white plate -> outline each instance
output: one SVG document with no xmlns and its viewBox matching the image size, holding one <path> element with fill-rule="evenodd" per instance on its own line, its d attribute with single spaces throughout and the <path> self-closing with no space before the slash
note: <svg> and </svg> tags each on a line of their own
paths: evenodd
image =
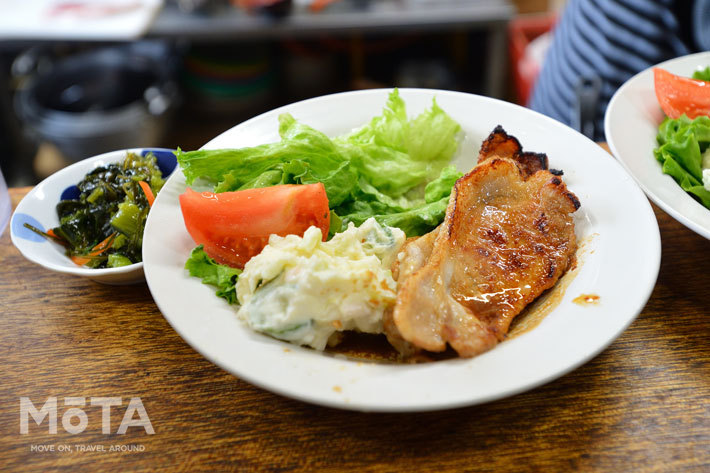
<svg viewBox="0 0 710 473">
<path fill-rule="evenodd" d="M 657 145 L 656 136 L 660 124 L 665 116 L 658 103 L 655 93 L 652 67 L 634 76 L 618 89 L 609 103 L 605 116 L 605 133 L 607 141 L 612 152 L 635 179 L 650 199 L 672 217 L 690 229 L 710 240 L 710 211 L 699 203 L 679 186 L 671 176 L 662 173 L 662 167 L 652 154 Z M 653 67 L 660 67 L 674 74 L 690 77 L 697 68 L 710 66 L 710 52 L 703 52 L 678 58 L 661 63 Z"/>
<path fill-rule="evenodd" d="M 583 203 L 576 217 L 577 233 L 586 243 L 579 271 L 559 304 L 535 329 L 514 338 L 473 359 L 456 359 L 416 365 L 397 365 L 355 361 L 294 346 L 248 330 L 236 317 L 234 308 L 214 295 L 214 289 L 187 275 L 183 266 L 194 244 L 185 230 L 177 198 L 186 188 L 183 174 L 176 171 L 159 195 L 147 221 L 143 250 L 146 278 L 157 305 L 171 325 L 194 348 L 217 365 L 247 381 L 282 395 L 326 406 L 367 411 L 403 411 L 430 410 L 476 404 L 521 392 L 556 378 L 589 360 L 615 339 L 643 308 L 656 281 L 660 260 L 660 240 L 658 226 L 647 199 L 612 156 L 591 141 L 558 122 L 522 107 L 488 98 L 448 91 L 401 89 L 410 116 L 431 105 L 432 98 L 461 125 L 466 135 L 456 162 L 465 170 L 473 167 L 481 142 L 499 123 L 529 150 L 547 153 L 552 167 L 565 170 L 565 181 Z M 234 127 L 207 144 L 204 148 L 240 147 L 278 141 L 277 116 L 284 111 L 330 135 L 344 134 L 382 112 L 389 90 L 373 90 L 332 95 L 303 101 L 264 114 Z M 571 300 L 582 294 L 600 295 L 599 306 L 580 306 Z"/>
<path fill-rule="evenodd" d="M 35 187 L 21 200 L 12 216 L 10 228 L 12 242 L 25 258 L 51 271 L 85 277 L 100 283 L 116 285 L 131 284 L 144 281 L 143 266 L 141 262 L 115 268 L 94 269 L 76 265 L 66 255 L 63 247 L 40 236 L 24 227 L 25 222 L 43 231 L 59 226 L 56 205 L 60 200 L 78 198 L 79 191 L 76 185 L 84 178 L 87 173 L 99 167 L 124 160 L 127 152 L 142 154 L 152 151 L 156 156 L 158 165 L 166 177 L 177 167 L 173 150 L 157 148 L 134 148 L 113 151 L 82 160 L 62 169 L 48 177 Z"/>
</svg>

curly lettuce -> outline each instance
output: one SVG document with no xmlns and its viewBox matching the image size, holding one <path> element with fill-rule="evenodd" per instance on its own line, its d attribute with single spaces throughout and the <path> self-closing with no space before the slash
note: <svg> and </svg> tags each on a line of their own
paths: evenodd
<svg viewBox="0 0 710 473">
<path fill-rule="evenodd" d="M 216 295 L 223 298 L 229 303 L 234 305 L 237 301 L 236 284 L 239 276 L 242 272 L 242 270 L 217 263 L 205 253 L 202 244 L 192 250 L 190 257 L 185 263 L 185 267 L 191 276 L 200 278 L 204 284 L 212 285 L 217 288 Z"/>
<path fill-rule="evenodd" d="M 666 118 L 661 124 L 657 135 L 658 146 L 654 151 L 654 156 L 662 165 L 662 171 L 666 174 L 671 175 L 683 190 L 691 194 L 706 207 L 710 208 L 710 173 L 710 117 L 700 116 L 692 120 L 683 114 L 679 119 Z M 705 182 L 704 186 L 704 174 L 706 174 Z"/>
<path fill-rule="evenodd" d="M 189 185 L 199 178 L 212 184 L 215 193 L 284 184 L 306 184 L 320 182 L 324 184 L 333 216 L 331 220 L 331 234 L 341 230 L 351 221 L 358 225 L 373 216 L 381 224 L 399 227 L 409 236 L 422 235 L 437 226 L 443 219 L 453 183 L 462 175 L 449 164 L 457 150 L 460 125 L 441 109 L 434 100 L 431 107 L 412 119 L 408 119 L 405 103 L 396 89 L 390 93 L 382 114 L 371 119 L 369 123 L 343 136 L 331 138 L 286 114 L 279 116 L 279 142 L 247 148 L 177 152 L 177 158 Z"/>
<path fill-rule="evenodd" d="M 692 78 L 695 79 L 707 81 L 710 81 L 710 66 L 707 67 L 703 69 L 694 71 Z"/>
</svg>

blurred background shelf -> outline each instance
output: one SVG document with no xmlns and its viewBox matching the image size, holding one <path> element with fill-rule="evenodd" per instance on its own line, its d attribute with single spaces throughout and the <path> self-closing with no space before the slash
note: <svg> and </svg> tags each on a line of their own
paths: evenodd
<svg viewBox="0 0 710 473">
<path fill-rule="evenodd" d="M 327 33 L 343 34 L 350 32 L 380 32 L 395 33 L 408 30 L 437 29 L 457 27 L 494 27 L 506 22 L 515 14 L 515 8 L 509 0 L 413 0 L 343 1 L 332 4 L 324 11 L 314 13 L 295 4 L 291 13 L 281 18 L 251 14 L 227 5 L 218 5 L 196 13 L 185 13 L 175 4 L 167 3 L 150 28 L 147 35 L 155 37 L 170 37 L 179 34 L 192 39 L 236 39 L 279 38 Z"/>
<path fill-rule="evenodd" d="M 488 53 L 482 66 L 486 77 L 483 93 L 495 97 L 503 97 L 504 91 L 505 61 L 499 60 L 506 55 L 506 27 L 515 14 L 514 5 L 507 0 L 394 0 L 364 1 L 338 1 L 325 10 L 315 14 L 304 6 L 294 5 L 290 13 L 280 18 L 262 14 L 257 16 L 221 3 L 202 12 L 187 14 L 178 8 L 176 4 L 166 4 L 147 33 L 148 38 L 179 38 L 196 42 L 209 42 L 307 39 L 328 36 L 352 38 L 349 53 L 356 73 L 362 70 L 362 38 L 366 35 L 380 37 L 407 34 L 483 31 L 488 41 L 483 45 Z"/>
<path fill-rule="evenodd" d="M 70 162 L 90 156 L 75 154 L 67 157 L 66 146 L 40 135 L 18 112 L 16 97 L 40 75 L 47 75 L 70 58 L 99 49 L 126 48 L 128 44 L 146 45 L 144 50 L 166 51 L 148 59 L 171 73 L 177 92 L 169 95 L 169 109 L 160 112 L 160 136 L 152 143 L 125 142 L 125 147 L 146 145 L 188 149 L 197 148 L 221 132 L 257 114 L 291 102 L 328 93 L 375 87 L 421 87 L 449 89 L 514 100 L 509 49 L 509 26 L 519 13 L 546 11 L 554 0 L 342 0 L 331 2 L 315 13 L 309 0 L 282 1 L 282 10 L 241 8 L 246 0 L 167 0 L 140 38 L 127 38 L 123 41 L 70 37 L 64 40 L 39 36 L 4 38 L 0 30 L 0 157 L 0 166 L 12 185 L 31 184 Z M 146 108 L 157 99 L 153 97 L 135 97 Z M 81 90 L 66 83 L 58 94 Z M 98 146 L 115 142 L 97 135 Z"/>
</svg>

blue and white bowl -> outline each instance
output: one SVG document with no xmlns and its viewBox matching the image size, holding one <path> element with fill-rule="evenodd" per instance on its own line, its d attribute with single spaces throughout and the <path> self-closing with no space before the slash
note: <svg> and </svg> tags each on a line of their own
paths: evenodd
<svg viewBox="0 0 710 473">
<path fill-rule="evenodd" d="M 176 169 L 176 159 L 172 150 L 157 148 L 135 148 L 109 152 L 77 162 L 53 174 L 32 189 L 21 201 L 13 214 L 10 225 L 11 238 L 14 245 L 27 259 L 52 271 L 86 277 L 97 282 L 116 285 L 131 284 L 144 281 L 143 262 L 116 268 L 95 269 L 78 266 L 67 257 L 62 246 L 35 233 L 24 226 L 25 222 L 41 230 L 45 231 L 60 225 L 55 207 L 60 200 L 78 198 L 79 190 L 76 184 L 80 182 L 87 173 L 98 167 L 122 161 L 128 152 L 144 155 L 151 151 L 156 157 L 158 165 L 165 179 Z"/>
</svg>

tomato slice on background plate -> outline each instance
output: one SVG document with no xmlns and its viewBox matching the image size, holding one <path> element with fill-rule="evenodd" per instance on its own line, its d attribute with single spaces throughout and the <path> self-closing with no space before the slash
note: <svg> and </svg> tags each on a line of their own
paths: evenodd
<svg viewBox="0 0 710 473">
<path fill-rule="evenodd" d="M 241 268 L 254 256 L 258 254 L 266 245 L 271 234 L 283 236 L 290 234 L 302 235 L 311 225 L 320 228 L 324 239 L 327 237 L 330 223 L 330 216 L 326 192 L 322 183 L 299 185 L 283 185 L 224 193 L 198 192 L 188 188 L 179 198 L 186 229 L 196 243 L 203 245 L 205 253 L 219 263 Z"/>
<path fill-rule="evenodd" d="M 667 116 L 674 119 L 679 118 L 683 113 L 692 119 L 703 115 L 710 116 L 710 82 L 675 75 L 661 68 L 654 68 L 654 80 L 656 96 L 661 107 Z"/>
</svg>

